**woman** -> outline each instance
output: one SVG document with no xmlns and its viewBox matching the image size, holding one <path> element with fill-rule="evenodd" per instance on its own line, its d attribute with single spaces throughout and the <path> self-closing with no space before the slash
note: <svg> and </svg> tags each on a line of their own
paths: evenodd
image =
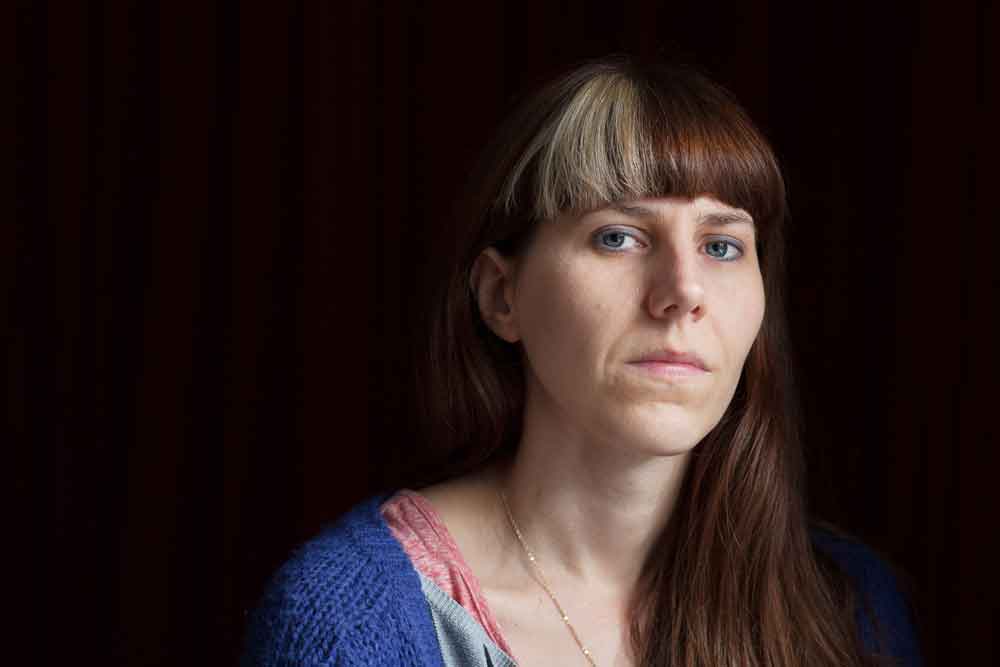
<svg viewBox="0 0 1000 667">
<path fill-rule="evenodd" d="M 887 567 L 863 546 L 807 522 L 782 301 L 782 226 L 786 214 L 783 180 L 768 145 L 728 93 L 688 69 L 610 59 L 580 66 L 525 101 L 495 143 L 472 201 L 463 253 L 440 299 L 425 365 L 425 410 L 448 467 L 435 484 L 369 499 L 307 545 L 279 571 L 250 627 L 245 663 L 256 665 L 820 665 L 920 664 L 906 605 Z"/>
</svg>

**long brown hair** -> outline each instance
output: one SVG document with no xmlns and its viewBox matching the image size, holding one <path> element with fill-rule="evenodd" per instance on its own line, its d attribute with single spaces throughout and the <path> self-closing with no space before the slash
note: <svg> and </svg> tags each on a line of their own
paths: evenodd
<svg viewBox="0 0 1000 667">
<path fill-rule="evenodd" d="M 811 543 L 804 499 L 804 467 L 799 440 L 797 402 L 788 350 L 784 305 L 783 230 L 787 217 L 784 181 L 771 148 L 728 92 L 692 68 L 635 62 L 618 57 L 583 64 L 524 100 L 488 148 L 463 206 L 460 222 L 465 232 L 452 270 L 432 305 L 430 342 L 418 360 L 418 392 L 435 470 L 423 482 L 459 475 L 514 451 L 521 433 L 524 404 L 524 361 L 520 346 L 499 339 L 483 324 L 468 281 L 476 257 L 489 246 L 514 256 L 530 241 L 534 229 L 564 211 L 588 209 L 634 197 L 711 195 L 752 215 L 757 227 L 757 249 L 765 287 L 766 309 L 762 326 L 746 360 L 736 393 L 722 419 L 694 450 L 677 507 L 646 561 L 630 607 L 632 652 L 639 665 L 704 666 L 836 666 L 873 664 L 859 643 L 851 587 Z"/>
</svg>

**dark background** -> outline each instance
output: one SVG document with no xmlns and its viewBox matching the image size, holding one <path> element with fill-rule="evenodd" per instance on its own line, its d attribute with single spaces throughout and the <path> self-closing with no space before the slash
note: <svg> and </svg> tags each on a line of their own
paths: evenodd
<svg viewBox="0 0 1000 667">
<path fill-rule="evenodd" d="M 409 350 L 419 344 L 426 292 L 453 244 L 449 207 L 481 147 L 517 92 L 584 58 L 620 51 L 666 54 L 696 62 L 737 95 L 775 145 L 788 179 L 792 219 L 790 315 L 806 413 L 811 507 L 884 553 L 911 586 L 929 664 L 996 664 L 991 635 L 997 607 L 985 584 L 990 565 L 977 535 L 993 526 L 995 419 L 986 384 L 994 337 L 987 314 L 996 300 L 996 242 L 984 222 L 987 105 L 995 106 L 996 40 L 985 39 L 996 12 L 982 3 L 631 2 L 431 3 L 301 2 L 153 4 L 148 2 L 22 3 L 6 31 L 15 58 L 13 132 L 15 208 L 1 239 L 6 321 L 8 402 L 15 482 L 14 593 L 26 596 L 19 617 L 32 664 L 233 664 L 245 618 L 267 577 L 298 543 L 357 500 L 397 479 L 415 449 Z"/>
</svg>

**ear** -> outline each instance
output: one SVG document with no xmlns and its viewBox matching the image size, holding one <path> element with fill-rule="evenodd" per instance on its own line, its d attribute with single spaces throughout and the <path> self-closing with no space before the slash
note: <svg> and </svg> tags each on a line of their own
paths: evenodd
<svg viewBox="0 0 1000 667">
<path fill-rule="evenodd" d="M 520 335 L 514 305 L 514 292 L 516 263 L 513 259 L 504 257 L 494 247 L 488 247 L 477 257 L 470 274 L 470 289 L 477 302 L 482 319 L 495 334 L 507 342 L 514 343 L 520 339 Z"/>
</svg>

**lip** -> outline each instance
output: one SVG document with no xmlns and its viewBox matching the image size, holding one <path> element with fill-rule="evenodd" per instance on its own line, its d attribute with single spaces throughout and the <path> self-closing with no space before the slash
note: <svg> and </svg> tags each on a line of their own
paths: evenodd
<svg viewBox="0 0 1000 667">
<path fill-rule="evenodd" d="M 692 352 L 685 352 L 669 349 L 664 349 L 645 354 L 629 363 L 657 372 L 673 374 L 693 374 L 709 372 L 707 366 L 700 356 Z"/>
<path fill-rule="evenodd" d="M 638 362 L 630 362 L 630 366 L 644 373 L 659 378 L 676 379 L 692 378 L 707 375 L 707 371 L 701 368 L 691 364 L 681 363 L 672 363 L 653 361 L 642 361 Z"/>
</svg>

